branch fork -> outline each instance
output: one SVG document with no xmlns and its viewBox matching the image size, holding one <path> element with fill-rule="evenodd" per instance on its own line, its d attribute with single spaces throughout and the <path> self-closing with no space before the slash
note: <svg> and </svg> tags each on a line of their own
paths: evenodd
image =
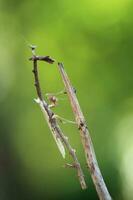
<svg viewBox="0 0 133 200">
<path fill-rule="evenodd" d="M 54 113 L 50 108 L 48 104 L 43 97 L 40 85 L 38 74 L 38 67 L 37 65 L 38 57 L 34 56 L 29 60 L 33 61 L 33 69 L 32 71 L 34 75 L 34 83 L 38 97 L 35 101 L 40 107 L 43 114 L 48 125 L 53 136 L 61 154 L 64 159 L 65 159 L 65 148 L 66 148 L 71 156 L 72 160 L 73 159 L 75 166 L 78 166 L 74 169 L 76 169 L 78 178 L 82 189 L 86 189 L 87 188 L 82 169 L 80 164 L 76 155 L 76 151 L 72 148 L 69 142 L 68 137 L 65 136 L 60 127 L 58 124 L 56 115 Z M 47 60 L 43 60 L 46 61 L 47 63 Z"/>
<path fill-rule="evenodd" d="M 83 172 L 81 168 L 80 164 L 76 155 L 76 150 L 72 148 L 67 137 L 64 135 L 57 121 L 58 118 L 63 121 L 64 120 L 77 124 L 78 129 L 79 129 L 84 150 L 87 164 L 87 168 L 88 168 L 90 173 L 96 190 L 99 198 L 101 200 L 111 200 L 111 197 L 104 181 L 97 161 L 93 145 L 90 134 L 88 128 L 86 124 L 85 118 L 80 107 L 78 100 L 76 96 L 76 91 L 72 86 L 69 78 L 66 72 L 62 63 L 58 63 L 58 67 L 65 87 L 65 94 L 67 94 L 75 117 L 75 122 L 70 121 L 60 117 L 54 114 L 54 113 L 50 108 L 49 104 L 47 103 L 46 102 L 42 95 L 41 89 L 38 76 L 38 71 L 37 62 L 40 61 L 44 61 L 50 64 L 52 64 L 56 61 L 49 56 L 37 56 L 33 55 L 29 60 L 33 61 L 33 70 L 35 82 L 36 91 L 38 96 L 38 100 L 34 100 L 39 104 L 42 111 L 53 136 L 62 155 L 64 159 L 65 157 L 65 148 L 67 149 L 73 160 L 73 164 L 70 164 L 66 163 L 65 166 L 69 168 L 73 168 L 77 170 L 77 173 L 81 187 L 82 189 L 86 189 L 86 185 Z"/>
</svg>

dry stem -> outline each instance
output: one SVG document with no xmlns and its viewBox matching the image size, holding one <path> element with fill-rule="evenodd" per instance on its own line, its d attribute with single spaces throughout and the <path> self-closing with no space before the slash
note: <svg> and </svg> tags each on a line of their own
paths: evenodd
<svg viewBox="0 0 133 200">
<path fill-rule="evenodd" d="M 81 187 L 83 188 L 81 189 L 86 189 L 86 184 L 84 179 L 84 175 L 79 162 L 76 155 L 76 151 L 72 148 L 69 142 L 67 137 L 64 135 L 57 122 L 57 120 L 53 111 L 51 110 L 46 102 L 43 97 L 42 94 L 40 85 L 38 75 L 37 61 L 41 59 L 38 58 L 42 58 L 42 60 L 47 62 L 51 64 L 53 63 L 53 58 L 52 60 L 49 56 L 45 57 L 41 57 L 33 55 L 35 56 L 29 59 L 33 61 L 33 70 L 35 82 L 36 91 L 38 96 L 38 100 L 37 98 L 36 102 L 39 103 L 39 104 L 44 115 L 50 129 L 59 148 L 64 158 L 65 156 L 65 152 L 63 145 L 63 143 L 71 156 L 74 162 L 74 167 L 77 171 L 77 173 Z"/>
<path fill-rule="evenodd" d="M 98 195 L 100 200 L 111 200 L 111 197 L 106 186 L 99 168 L 94 150 L 94 148 L 91 139 L 90 134 L 87 127 L 84 116 L 81 109 L 77 98 L 75 92 L 74 94 L 73 88 L 71 84 L 68 76 L 64 69 L 63 65 L 62 63 L 58 63 L 58 65 L 65 87 L 67 93 L 70 101 L 71 105 L 75 118 L 78 128 L 80 131 L 81 138 L 85 153 L 87 164 L 91 174 L 92 179 L 96 189 Z"/>
</svg>

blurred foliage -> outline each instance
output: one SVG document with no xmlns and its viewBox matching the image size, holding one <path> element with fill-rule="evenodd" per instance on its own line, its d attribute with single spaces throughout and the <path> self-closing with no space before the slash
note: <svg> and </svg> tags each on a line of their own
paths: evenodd
<svg viewBox="0 0 133 200">
<path fill-rule="evenodd" d="M 36 96 L 35 89 L 33 85 L 32 67 L 32 63 L 27 60 L 32 55 L 27 46 L 27 42 L 38 45 L 37 52 L 40 55 L 50 55 L 58 61 L 63 61 L 74 86 L 77 90 L 77 94 L 88 123 L 91 133 L 100 167 L 110 192 L 114 200 L 129 200 L 133 199 L 133 177 L 132 173 L 133 165 L 132 157 L 133 153 L 133 80 L 132 76 L 133 72 L 133 17 L 132 13 L 133 7 L 133 0 L 84 0 L 80 1 L 60 0 L 47 1 L 43 0 L 24 1 L 11 0 L 1 0 L 0 3 L 0 70 L 0 134 L 1 138 L 0 143 L 0 166 L 1 170 L 0 189 L 0 200 L 23 199 L 28 200 L 47 199 L 51 200 L 82 199 L 98 199 L 95 189 L 86 169 L 85 161 L 79 134 L 73 125 L 62 125 L 63 130 L 68 136 L 73 147 L 75 147 L 85 172 L 88 188 L 86 191 L 81 191 L 76 175 L 75 171 L 62 168 L 65 162 L 61 156 L 40 111 L 39 107 L 35 104 L 33 100 Z M 40 63 L 40 75 L 41 83 L 44 93 L 49 92 L 56 92 L 63 89 L 63 85 L 57 68 L 48 64 Z M 64 101 L 60 101 L 58 107 L 54 109 L 57 114 L 68 119 L 74 119 L 66 96 Z M 68 155 L 67 161 L 71 160 Z"/>
</svg>

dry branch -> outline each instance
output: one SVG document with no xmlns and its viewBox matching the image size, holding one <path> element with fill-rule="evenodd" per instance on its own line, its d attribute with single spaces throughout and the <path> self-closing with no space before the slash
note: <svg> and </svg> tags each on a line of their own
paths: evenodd
<svg viewBox="0 0 133 200">
<path fill-rule="evenodd" d="M 84 179 L 84 175 L 79 162 L 76 155 L 76 151 L 72 148 L 69 142 L 67 137 L 64 135 L 57 122 L 56 116 L 53 111 L 49 108 L 49 106 L 44 99 L 42 95 L 41 89 L 38 76 L 38 70 L 37 61 L 41 59 L 37 59 L 39 58 L 43 58 L 43 60 L 49 63 L 52 63 L 52 61 L 47 60 L 49 58 L 52 60 L 49 56 L 47 57 L 37 56 L 37 58 L 35 55 L 29 59 L 33 61 L 33 71 L 35 83 L 36 93 L 37 91 L 38 98 L 39 99 L 35 100 L 39 105 L 44 115 L 48 125 L 56 142 L 59 149 L 63 157 L 65 157 L 65 153 L 64 144 L 65 146 L 72 158 L 74 163 L 73 165 L 74 167 L 77 171 L 77 173 L 81 187 L 82 189 L 86 189 L 86 184 Z M 46 60 L 44 59 L 45 57 L 46 58 Z"/>
<path fill-rule="evenodd" d="M 58 63 L 59 70 L 61 74 L 62 79 L 65 86 L 66 91 L 68 95 L 71 105 L 75 118 L 78 128 L 80 131 L 81 138 L 84 150 L 88 168 L 89 168 L 90 173 L 94 184 L 98 195 L 100 200 L 111 200 L 111 197 L 106 186 L 99 168 L 94 150 L 94 148 L 91 139 L 90 134 L 87 127 L 85 119 L 79 104 L 78 100 L 71 84 L 68 76 L 66 72 L 62 63 Z"/>
<path fill-rule="evenodd" d="M 40 61 L 44 61 L 50 64 L 52 64 L 56 61 L 49 56 L 34 56 L 36 55 L 32 56 L 32 57 L 28 59 L 32 61 L 38 61 L 36 60 Z"/>
</svg>

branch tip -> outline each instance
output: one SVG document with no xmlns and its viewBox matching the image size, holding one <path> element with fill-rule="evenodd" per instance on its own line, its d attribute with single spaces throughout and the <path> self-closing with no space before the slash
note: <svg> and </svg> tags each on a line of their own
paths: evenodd
<svg viewBox="0 0 133 200">
<path fill-rule="evenodd" d="M 64 67 L 63 63 L 59 62 L 58 61 L 58 66 L 64 69 Z"/>
</svg>

